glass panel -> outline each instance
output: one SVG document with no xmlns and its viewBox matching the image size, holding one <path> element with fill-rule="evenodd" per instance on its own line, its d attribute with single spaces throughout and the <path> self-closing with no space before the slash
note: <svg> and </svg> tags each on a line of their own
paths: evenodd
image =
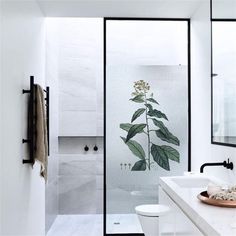
<svg viewBox="0 0 236 236">
<path fill-rule="evenodd" d="M 188 169 L 188 33 L 188 21 L 161 21 L 155 20 L 151 21 L 139 20 L 106 20 L 106 159 L 107 223 L 107 233 L 143 233 L 134 210 L 136 205 L 158 203 L 158 180 L 160 176 L 179 175 Z"/>
</svg>

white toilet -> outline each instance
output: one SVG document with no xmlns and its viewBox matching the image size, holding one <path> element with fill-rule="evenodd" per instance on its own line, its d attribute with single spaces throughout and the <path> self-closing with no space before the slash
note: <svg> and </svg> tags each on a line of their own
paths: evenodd
<svg viewBox="0 0 236 236">
<path fill-rule="evenodd" d="M 140 224 L 141 222 L 142 229 L 145 235 L 146 236 L 158 236 L 159 234 L 159 217 L 167 214 L 170 210 L 170 209 L 168 206 L 155 204 L 153 205 L 141 205 L 136 207 L 135 210 L 139 218 Z"/>
</svg>

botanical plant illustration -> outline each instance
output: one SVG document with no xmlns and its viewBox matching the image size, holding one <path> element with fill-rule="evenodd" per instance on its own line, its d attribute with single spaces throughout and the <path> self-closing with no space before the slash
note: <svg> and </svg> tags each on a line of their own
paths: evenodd
<svg viewBox="0 0 236 236">
<path fill-rule="evenodd" d="M 143 171 L 147 169 L 150 170 L 152 165 L 156 163 L 164 169 L 169 171 L 170 167 L 169 160 L 180 162 L 180 157 L 179 152 L 174 148 L 168 145 L 158 145 L 155 141 L 161 140 L 170 144 L 179 146 L 180 144 L 179 139 L 171 133 L 165 125 L 162 120 L 169 121 L 166 115 L 160 111 L 154 108 L 154 106 L 159 106 L 159 104 L 153 97 L 153 93 L 149 94 L 150 87 L 148 83 L 143 80 L 138 81 L 134 82 L 134 88 L 135 90 L 132 94 L 132 98 L 130 99 L 132 102 L 139 103 L 143 106 L 135 111 L 131 119 L 131 123 L 123 123 L 119 125 L 121 129 L 127 132 L 126 137 L 120 137 L 128 147 L 133 154 L 140 159 L 134 165 L 131 170 L 134 171 Z M 136 135 L 145 135 L 147 138 L 147 142 L 146 153 L 143 147 L 137 141 L 133 140 Z M 134 123 L 140 116 L 145 116 L 145 123 Z M 155 139 L 151 140 L 151 133 L 155 134 Z"/>
</svg>

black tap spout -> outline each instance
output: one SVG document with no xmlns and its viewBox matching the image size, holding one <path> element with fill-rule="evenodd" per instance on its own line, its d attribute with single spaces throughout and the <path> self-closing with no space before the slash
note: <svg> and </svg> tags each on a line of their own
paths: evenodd
<svg viewBox="0 0 236 236">
<path fill-rule="evenodd" d="M 207 166 L 222 166 L 228 169 L 233 170 L 233 164 L 231 161 L 230 163 L 228 158 L 228 161 L 225 161 L 216 163 L 204 163 L 200 168 L 200 173 L 203 173 L 204 168 Z"/>
</svg>

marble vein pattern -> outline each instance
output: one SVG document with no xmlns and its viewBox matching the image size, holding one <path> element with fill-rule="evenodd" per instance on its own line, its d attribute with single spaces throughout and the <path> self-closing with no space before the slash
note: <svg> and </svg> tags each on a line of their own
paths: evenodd
<svg viewBox="0 0 236 236">
<path fill-rule="evenodd" d="M 46 208 L 45 215 L 45 226 L 46 232 L 48 231 L 50 227 L 53 223 L 58 213 L 59 198 L 58 197 L 58 182 L 56 178 L 55 180 L 48 183 L 46 188 L 45 189 L 46 191 L 45 196 L 46 196 L 45 203 L 46 205 L 45 210 Z"/>
<path fill-rule="evenodd" d="M 101 214 L 103 210 L 103 154 L 89 154 L 85 155 L 81 154 L 61 154 L 59 164 L 59 214 Z"/>
<path fill-rule="evenodd" d="M 94 175 L 82 175 L 80 176 L 61 176 L 59 179 L 59 213 L 62 214 L 91 214 L 96 213 L 96 176 Z"/>
<path fill-rule="evenodd" d="M 71 155 L 67 154 L 69 155 L 62 155 L 60 156 L 59 175 L 62 176 L 72 176 L 91 175 L 95 175 L 96 173 L 96 155 Z"/>
<path fill-rule="evenodd" d="M 86 22 L 80 19 L 73 22 L 71 20 L 69 24 L 61 21 L 60 28 L 64 27 L 63 30 L 64 34 L 60 35 L 59 70 L 59 128 L 60 136 L 97 136 L 97 129 L 99 134 L 102 134 L 101 122 L 97 123 L 97 113 L 102 113 L 103 105 L 103 82 L 103 67 L 102 60 L 103 56 L 102 43 L 102 29 L 103 25 L 101 20 L 97 19 L 90 20 Z M 71 22 L 74 28 L 71 27 Z"/>
</svg>

